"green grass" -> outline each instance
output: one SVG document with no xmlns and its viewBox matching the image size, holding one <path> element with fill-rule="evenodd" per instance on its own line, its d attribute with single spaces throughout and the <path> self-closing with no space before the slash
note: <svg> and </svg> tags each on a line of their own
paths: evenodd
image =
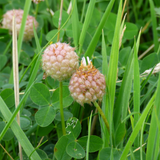
<svg viewBox="0 0 160 160">
<path fill-rule="evenodd" d="M 35 5 L 31 0 L 21 1 L 17 0 L 11 1 L 4 0 L 2 3 L 0 0 L 0 18 L 8 10 L 16 8 L 24 9 L 24 13 L 17 45 L 19 60 L 19 72 L 20 100 L 19 105 L 15 109 L 14 90 L 12 65 L 12 50 L 11 43 L 16 41 L 12 39 L 8 31 L 0 28 L 0 92 L 0 123 L 5 122 L 5 127 L 0 126 L 0 141 L 5 150 L 0 147 L 0 160 L 5 160 L 10 156 L 15 160 L 19 159 L 18 143 L 20 143 L 23 149 L 23 157 L 33 159 L 48 159 L 69 160 L 73 159 L 100 160 L 155 160 L 159 159 L 159 154 L 160 110 L 160 101 L 159 97 L 160 91 L 160 82 L 159 73 L 152 74 L 157 63 L 159 63 L 160 56 L 159 51 L 160 46 L 158 41 L 159 33 L 158 27 L 160 20 L 155 11 L 159 4 L 156 0 L 142 1 L 127 1 L 123 14 L 122 11 L 125 2 L 112 0 L 110 1 L 103 1 L 95 0 L 91 1 L 71 0 L 72 6 L 71 12 L 67 16 L 67 10 L 70 4 L 70 0 L 64 0 L 63 4 L 62 25 L 58 30 L 59 18 L 59 14 L 61 1 L 55 0 L 46 0 Z M 94 66 L 104 75 L 106 82 L 106 90 L 102 101 L 98 100 L 90 104 L 85 104 L 81 106 L 72 98 L 68 89 L 70 80 L 69 79 L 59 83 L 50 77 L 42 78 L 44 72 L 42 69 L 42 55 L 47 46 L 55 42 L 57 35 L 60 35 L 60 41 L 70 44 L 75 50 L 79 56 L 80 63 L 82 56 L 90 58 Z M 28 14 L 35 16 L 39 24 L 38 30 L 34 27 L 34 36 L 32 40 L 28 42 L 23 41 L 24 30 Z M 143 58 L 137 59 L 153 44 L 155 49 L 150 50 Z M 21 116 L 21 126 L 18 125 L 15 118 L 20 110 Z M 38 83 L 40 87 L 35 96 L 32 86 Z M 51 112 L 48 117 L 40 111 L 49 108 Z M 145 71 L 152 68 L 152 71 L 146 76 L 140 75 Z M 40 104 L 47 94 L 47 105 Z M 47 122 L 47 126 L 41 125 L 41 120 Z M 95 113 L 97 107 L 99 113 Z M 62 88 L 65 88 L 61 94 Z M 44 93 L 39 95 L 39 92 Z"/>
</svg>

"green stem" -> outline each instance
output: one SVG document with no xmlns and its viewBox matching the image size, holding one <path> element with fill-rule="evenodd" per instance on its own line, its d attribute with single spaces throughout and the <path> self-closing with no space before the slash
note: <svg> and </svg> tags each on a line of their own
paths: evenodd
<svg viewBox="0 0 160 160">
<path fill-rule="evenodd" d="M 37 17 L 39 6 L 39 4 L 36 4 L 36 8 L 35 17 L 36 19 Z"/>
<path fill-rule="evenodd" d="M 45 0 L 47 6 L 50 10 L 50 6 L 48 0 Z"/>
<path fill-rule="evenodd" d="M 94 101 L 94 104 L 101 116 L 107 128 L 109 133 L 110 133 L 109 124 L 102 110 L 96 101 L 95 103 Z"/>
<path fill-rule="evenodd" d="M 36 135 L 35 140 L 35 146 L 37 146 L 38 142 L 37 144 L 38 135 L 37 137 L 39 130 L 39 126 L 37 126 L 36 134 L 35 137 Z"/>
<path fill-rule="evenodd" d="M 8 153 L 8 143 L 9 142 L 5 141 L 5 149 Z"/>
<path fill-rule="evenodd" d="M 4 52 L 3 51 L 3 55 L 5 55 L 11 46 L 12 42 L 12 38 L 8 43 L 8 44 Z"/>
<path fill-rule="evenodd" d="M 86 0 L 84 0 L 83 5 L 82 13 L 80 22 L 82 23 L 83 21 L 83 19 L 85 12 Z"/>
<path fill-rule="evenodd" d="M 91 131 L 91 127 L 92 115 L 93 111 L 92 109 L 89 121 L 88 132 L 88 136 L 86 148 L 86 160 L 89 160 L 89 153 L 90 139 Z"/>
<path fill-rule="evenodd" d="M 61 82 L 59 82 L 59 94 L 60 108 L 61 117 L 62 129 L 63 135 L 66 135 L 65 124 L 64 118 L 63 107 L 63 92 L 62 91 L 63 87 L 63 83 Z"/>
<path fill-rule="evenodd" d="M 13 154 L 13 157 L 16 157 L 16 153 L 15 148 L 16 148 L 15 144 L 15 140 L 13 138 L 11 141 Z"/>
<path fill-rule="evenodd" d="M 135 18 L 136 23 L 138 19 L 137 10 L 137 6 L 134 0 L 132 0 L 133 10 L 135 17 Z"/>
</svg>

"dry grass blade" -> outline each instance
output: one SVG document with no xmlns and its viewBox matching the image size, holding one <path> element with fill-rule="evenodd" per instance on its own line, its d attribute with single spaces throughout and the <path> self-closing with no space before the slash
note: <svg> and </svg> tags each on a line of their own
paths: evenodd
<svg viewBox="0 0 160 160">
<path fill-rule="evenodd" d="M 152 50 L 153 49 L 155 45 L 153 43 L 149 48 L 138 57 L 138 59 L 141 59 L 148 54 L 148 52 Z M 160 38 L 158 40 L 160 43 Z"/>
<path fill-rule="evenodd" d="M 133 152 L 134 153 L 138 151 L 139 150 L 141 150 L 139 149 L 147 144 L 148 143 L 144 143 L 141 147 L 136 148 Z M 127 157 L 128 157 L 132 154 L 128 154 Z"/>
<path fill-rule="evenodd" d="M 12 160 L 14 160 L 4 147 L 0 144 L 0 145 L 2 148 L 10 158 Z"/>
<path fill-rule="evenodd" d="M 67 12 L 69 15 L 71 13 L 72 5 L 72 1 L 70 1 Z"/>
<path fill-rule="evenodd" d="M 127 0 L 125 0 L 122 11 L 121 21 L 122 20 L 124 12 L 126 6 Z"/>
<path fill-rule="evenodd" d="M 44 135 L 40 140 L 36 148 L 38 148 L 41 144 L 44 138 Z"/>
<path fill-rule="evenodd" d="M 58 30 L 60 30 L 62 18 L 62 14 L 63 6 L 63 0 L 61 0 L 60 12 L 59 19 Z M 60 32 L 59 32 L 57 37 L 57 41 L 61 41 L 59 40 L 60 34 Z"/>
<path fill-rule="evenodd" d="M 13 65 L 13 69 L 14 83 L 14 87 L 15 103 L 15 107 L 17 107 L 19 103 L 19 78 L 18 63 L 18 55 L 17 40 L 17 34 L 15 22 L 15 16 L 13 16 L 13 22 L 12 26 L 13 34 L 13 38 L 12 36 L 13 40 L 12 46 L 13 52 L 12 50 L 13 54 L 12 52 Z M 19 148 L 20 160 L 23 160 L 22 152 L 22 148 L 19 142 Z M 18 111 L 17 117 L 17 121 L 20 126 L 20 114 Z"/>
</svg>

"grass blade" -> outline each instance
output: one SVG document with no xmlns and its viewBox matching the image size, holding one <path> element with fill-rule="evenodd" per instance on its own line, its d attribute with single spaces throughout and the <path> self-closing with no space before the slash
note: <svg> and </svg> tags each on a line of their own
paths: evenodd
<svg viewBox="0 0 160 160">
<path fill-rule="evenodd" d="M 119 52 L 119 47 L 120 31 L 121 22 L 122 8 L 122 0 L 121 0 L 119 4 L 118 14 L 117 17 L 115 30 L 113 39 L 111 52 L 110 56 L 109 67 L 107 79 L 108 92 L 108 96 L 107 100 L 108 102 L 108 106 L 106 106 L 109 110 L 109 114 L 110 116 L 108 120 L 109 120 L 110 130 L 110 134 L 111 136 L 114 128 L 113 127 L 113 110 L 115 94 L 116 83 L 117 75 L 118 62 Z M 112 138 L 110 139 L 111 141 L 111 147 L 112 145 Z M 112 2 L 111 0 L 110 4 Z"/>
<path fill-rule="evenodd" d="M 91 124 L 92 116 L 92 112 L 94 111 L 91 111 L 90 120 L 89 121 L 88 132 L 88 136 L 86 150 L 86 160 L 89 160 L 89 150 L 90 138 Z"/>
<path fill-rule="evenodd" d="M 143 160 L 142 151 L 143 153 L 143 138 L 144 126 L 144 122 L 142 125 L 141 131 L 140 144 L 140 160 Z"/>
<path fill-rule="evenodd" d="M 39 67 L 41 60 L 40 62 L 41 56 L 41 54 L 37 54 L 38 57 L 35 63 L 35 65 L 32 72 L 27 86 L 26 89 L 25 93 L 19 104 L 15 110 L 9 121 L 3 130 L 0 135 L 0 140 L 2 139 L 8 129 L 12 123 L 14 119 L 18 113 L 22 106 L 25 102 L 29 94 L 30 88 L 31 88 L 33 84 L 38 71 Z M 40 51 L 39 53 L 43 52 L 42 51 L 40 46 L 38 37 L 35 30 L 35 27 L 33 27 L 34 29 L 34 34 L 37 46 L 38 51 Z M 30 63 L 31 64 L 33 63 L 35 59 Z"/>
<path fill-rule="evenodd" d="M 141 128 L 144 121 L 147 116 L 147 115 L 149 112 L 154 102 L 156 94 L 154 94 L 148 103 L 146 107 L 138 121 L 128 141 L 127 144 L 126 144 L 124 149 L 120 158 L 120 160 L 122 160 L 126 159 L 128 153 L 130 149 L 130 148 L 132 145 L 136 137 L 139 132 L 140 128 Z"/>
<path fill-rule="evenodd" d="M 76 48 L 76 51 L 78 51 L 78 46 L 79 32 L 80 34 L 79 29 L 79 20 L 77 6 L 77 0 L 72 0 L 73 11 L 72 18 L 72 32 L 73 36 L 74 44 Z"/>
<path fill-rule="evenodd" d="M 108 79 L 108 88 L 111 99 L 111 102 L 112 108 L 114 103 L 115 90 L 117 75 L 118 60 L 119 52 L 119 47 L 116 46 L 119 46 L 120 30 L 121 19 L 122 7 L 122 0 L 121 0 L 119 6 L 119 8 L 117 18 L 115 31 L 113 40 L 112 45 L 112 47 L 110 57 L 109 66 L 108 77 L 107 75 Z"/>
<path fill-rule="evenodd" d="M 156 122 L 155 109 L 154 107 L 152 114 L 150 129 L 148 139 L 147 151 L 146 156 L 146 160 L 154 159 L 155 149 L 156 143 L 158 142 L 157 135 L 157 125 L 154 125 L 158 122 Z"/>
<path fill-rule="evenodd" d="M 111 0 L 102 18 L 98 27 L 97 28 L 97 29 L 92 39 L 92 40 L 89 45 L 85 54 L 85 57 L 89 56 L 87 57 L 91 58 L 92 55 L 98 42 L 100 36 L 105 23 L 107 19 L 112 8 L 115 1 L 116 0 Z"/>
<path fill-rule="evenodd" d="M 19 34 L 18 41 L 18 55 L 20 58 L 20 53 L 22 45 L 23 38 L 24 34 L 25 27 L 27 18 L 30 8 L 31 4 L 31 0 L 27 0 L 25 3 L 23 16 L 22 19 L 20 31 L 21 34 Z"/>
<path fill-rule="evenodd" d="M 79 42 L 79 56 L 81 54 L 82 50 L 82 48 L 86 34 L 87 30 L 91 20 L 91 16 L 93 15 L 94 5 L 95 7 L 95 1 L 97 0 L 93 0 L 89 2 L 89 4 L 85 18 L 85 20 L 83 26 L 82 31 L 80 35 Z"/>
<path fill-rule="evenodd" d="M 40 48 L 38 37 L 35 31 L 35 28 L 34 30 L 34 34 L 36 41 L 37 45 L 38 43 L 37 47 L 40 51 L 39 52 L 37 55 L 38 56 L 31 62 L 32 64 L 37 57 L 37 59 L 35 63 L 35 66 L 32 71 L 28 84 L 26 88 L 25 94 L 24 95 L 19 104 L 17 108 L 14 112 L 9 121 L 3 130 L 0 135 L 0 140 L 2 139 L 8 129 L 12 123 L 18 112 L 21 108 L 23 104 L 24 102 L 25 104 L 25 102 L 28 97 L 30 88 L 31 88 L 33 84 L 39 68 L 41 61 L 41 54 L 44 49 L 45 48 L 47 47 L 55 36 L 59 33 L 61 29 L 65 26 L 69 19 L 72 14 L 73 10 L 72 11 L 70 15 L 66 21 L 60 29 L 54 36 L 43 48 L 43 49 L 40 50 Z"/>
<path fill-rule="evenodd" d="M 21 34 L 19 34 L 18 41 L 18 60 L 20 58 L 22 43 L 24 34 L 25 26 L 26 22 L 30 7 L 31 3 L 31 0 L 27 0 L 25 3 L 23 16 L 22 19 L 20 31 Z M 13 83 L 13 70 L 12 68 L 10 76 L 9 83 Z"/>
<path fill-rule="evenodd" d="M 28 157 L 29 157 L 31 153 L 35 150 L 34 148 L 29 141 L 25 134 L 15 120 L 16 119 L 13 119 L 13 123 L 11 124 L 11 128 L 13 132 L 17 138 L 24 150 Z M 2 114 L 7 122 L 11 119 L 9 118 L 12 117 L 12 114 L 6 105 L 1 97 L 0 98 L 0 110 Z M 34 160 L 41 160 L 41 159 L 37 153 L 36 151 L 32 154 L 31 159 Z"/>
<path fill-rule="evenodd" d="M 86 0 L 84 0 L 83 3 L 82 12 L 80 21 L 82 24 L 84 16 L 85 12 Z"/>
<path fill-rule="evenodd" d="M 121 115 L 123 120 L 124 119 L 125 119 L 128 107 L 129 100 L 130 94 L 129 94 L 131 91 L 132 82 L 133 74 L 133 59 L 134 57 L 133 52 L 132 50 L 127 64 L 125 73 L 124 74 L 123 79 L 120 90 L 118 97 L 115 104 L 115 109 L 116 107 L 114 114 L 114 118 L 115 116 L 114 120 L 115 128 L 117 128 Z M 140 38 L 140 33 L 137 40 L 137 46 L 139 46 Z M 137 49 L 138 51 L 138 48 Z"/>
<path fill-rule="evenodd" d="M 126 68 L 123 78 L 123 79 L 119 93 L 118 97 L 115 104 L 114 119 L 115 129 L 116 129 L 119 123 L 120 119 L 121 115 L 122 117 L 121 119 L 125 119 L 128 107 L 129 99 L 131 90 L 133 74 L 133 53 L 131 52 Z"/>
<path fill-rule="evenodd" d="M 148 142 L 147 149 L 146 160 L 153 159 L 158 156 L 159 150 L 159 135 L 158 128 L 157 119 L 158 116 L 158 121 L 160 121 L 160 101 L 159 97 L 160 93 L 160 75 L 159 77 L 157 89 L 157 94 L 155 99 L 155 103 L 152 114 L 151 123 L 149 133 Z M 157 115 L 157 117 L 155 116 Z"/>
<path fill-rule="evenodd" d="M 106 79 L 108 72 L 108 65 L 107 56 L 105 42 L 104 33 L 102 29 L 102 72 L 105 77 L 105 79 Z M 104 143 L 104 147 L 108 147 L 109 145 L 109 135 L 108 130 L 107 130 L 105 125 L 103 121 L 102 120 L 102 124 L 103 126 L 101 131 L 102 133 L 102 138 Z M 108 112 L 109 114 L 108 110 L 108 106 L 107 108 L 106 106 L 108 102 L 108 100 L 107 102 L 105 97 L 108 95 L 105 94 L 103 99 L 102 106 L 102 110 L 105 115 L 106 119 L 109 119 Z"/>
<path fill-rule="evenodd" d="M 134 111 L 135 112 L 141 113 L 140 112 L 140 77 L 139 79 L 140 75 L 139 70 L 138 53 L 138 47 L 136 45 L 136 40 L 134 43 L 134 82 L 133 86 L 134 84 L 133 88 L 134 90 L 133 95 Z M 134 146 L 137 147 L 139 147 L 139 133 L 135 140 Z M 139 114 L 135 114 L 134 117 L 134 127 L 135 125 L 138 121 L 139 117 Z M 139 47 L 139 44 L 138 45 Z"/>
<path fill-rule="evenodd" d="M 29 93 L 30 89 L 31 88 L 33 84 L 30 86 L 30 87 L 25 93 L 19 104 L 13 113 L 13 115 L 9 117 L 9 121 L 7 118 L 8 121 L 6 122 L 8 122 L 4 128 L 0 135 L 0 141 L 1 141 L 6 132 L 14 120 L 16 116 L 21 108 Z M 1 111 L 1 107 L 0 109 Z"/>
<path fill-rule="evenodd" d="M 156 29 L 157 27 L 157 23 L 156 16 L 154 8 L 155 8 L 154 5 L 154 4 L 152 0 L 149 0 L 150 6 L 151 17 L 152 23 L 153 37 L 154 44 L 154 48 L 155 52 L 157 52 L 159 44 L 158 39 L 158 34 Z"/>
<path fill-rule="evenodd" d="M 106 47 L 104 33 L 102 29 L 102 71 L 103 75 L 107 76 L 108 72 L 108 63 L 107 58 Z"/>
</svg>

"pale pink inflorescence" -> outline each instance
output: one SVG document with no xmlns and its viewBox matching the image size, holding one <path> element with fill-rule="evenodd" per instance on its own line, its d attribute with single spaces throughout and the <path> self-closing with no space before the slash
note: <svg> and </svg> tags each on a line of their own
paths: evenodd
<svg viewBox="0 0 160 160">
<path fill-rule="evenodd" d="M 79 62 L 77 54 L 74 52 L 74 48 L 70 46 L 69 45 L 69 44 L 57 42 L 57 43 L 49 45 L 45 50 L 43 55 L 42 56 L 42 67 L 46 74 L 57 80 L 62 81 L 71 77 L 74 72 L 75 72 L 79 65 Z"/>
<path fill-rule="evenodd" d="M 85 102 L 91 104 L 91 102 L 95 102 L 97 99 L 102 100 L 102 98 L 105 93 L 105 88 L 106 86 L 105 79 L 104 75 L 99 72 L 99 70 L 94 67 L 88 57 L 87 56 L 88 65 L 87 65 L 84 57 L 83 56 L 81 63 L 81 65 L 77 71 L 72 76 L 70 80 L 69 89 L 72 97 L 79 103 L 83 106 Z"/>
<path fill-rule="evenodd" d="M 10 10 L 6 12 L 3 16 L 2 27 L 8 29 L 9 29 L 10 33 L 12 33 L 12 23 L 13 17 L 15 14 L 15 20 L 16 24 L 17 34 L 19 35 L 22 19 L 24 11 L 20 9 L 18 10 L 13 9 L 15 10 Z M 38 23 L 34 17 L 29 15 L 27 17 L 25 28 L 24 34 L 24 38 L 22 38 L 26 41 L 30 40 L 32 39 L 34 35 L 33 28 L 33 23 L 34 23 L 36 30 L 38 26 Z"/>
<path fill-rule="evenodd" d="M 32 0 L 33 2 L 37 4 L 41 2 L 41 1 L 45 1 L 43 0 Z"/>
</svg>

